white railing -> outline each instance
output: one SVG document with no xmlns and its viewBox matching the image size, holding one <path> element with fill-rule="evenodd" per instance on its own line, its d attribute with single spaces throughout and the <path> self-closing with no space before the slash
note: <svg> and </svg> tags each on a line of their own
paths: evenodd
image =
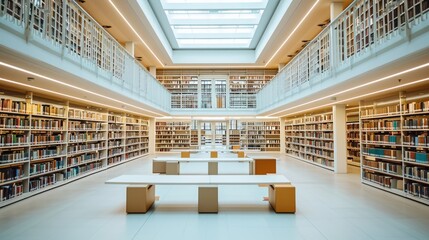
<svg viewBox="0 0 429 240">
<path fill-rule="evenodd" d="M 320 82 L 329 80 L 338 72 L 348 68 L 353 63 L 361 61 L 369 56 L 371 51 L 389 43 L 392 38 L 400 36 L 406 39 L 408 31 L 423 21 L 427 21 L 429 17 L 429 1 L 425 0 L 356 0 L 316 37 L 266 85 L 257 93 L 257 109 L 261 111 L 267 109 L 296 94 Z"/>
<path fill-rule="evenodd" d="M 62 54 L 66 58 L 88 70 L 95 72 L 104 79 L 124 90 L 128 96 L 136 96 L 150 102 L 160 109 L 168 111 L 170 107 L 170 93 L 104 29 L 76 3 L 72 0 L 0 0 L 0 18 L 12 24 L 28 40 L 42 43 Z"/>
</svg>

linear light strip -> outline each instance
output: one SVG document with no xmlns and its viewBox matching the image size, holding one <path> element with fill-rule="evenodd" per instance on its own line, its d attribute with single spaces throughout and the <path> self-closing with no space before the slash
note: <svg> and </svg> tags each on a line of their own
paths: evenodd
<svg viewBox="0 0 429 240">
<path fill-rule="evenodd" d="M 39 74 L 19 67 L 2 62 L 0 62 L 0 65 L 16 70 L 22 72 L 36 76 L 52 82 L 53 82 L 72 88 L 78 90 L 107 99 L 108 100 L 120 103 L 124 105 L 139 109 L 143 111 L 153 113 L 153 114 L 162 116 L 164 115 L 133 105 L 125 102 L 109 97 L 90 91 L 70 84 L 65 83 L 55 79 Z"/>
<path fill-rule="evenodd" d="M 145 46 L 149 51 L 157 60 L 164 68 L 165 66 L 161 61 L 151 49 L 141 37 L 133 27 L 124 16 L 112 1 L 113 0 L 109 0 L 109 2 L 117 12 L 131 29 L 134 33 Z"/>
<path fill-rule="evenodd" d="M 280 117 L 284 117 L 297 114 L 299 113 L 306 112 L 316 109 L 319 109 L 324 107 L 328 107 L 333 105 L 338 104 L 357 99 L 384 92 L 392 90 L 399 88 L 401 88 L 412 85 L 424 82 L 429 81 L 429 78 L 426 78 L 404 84 L 397 86 L 392 87 L 385 89 L 376 91 L 369 93 L 364 94 L 354 97 L 346 99 L 332 103 L 327 104 L 316 107 L 315 107 L 301 111 L 299 111 L 285 115 L 284 115 Z"/>
<path fill-rule="evenodd" d="M 272 56 L 266 63 L 265 66 L 266 67 L 273 59 L 279 52 L 291 37 L 301 25 L 306 19 L 308 16 L 316 6 L 320 0 L 317 0 L 312 6 L 309 10 L 301 20 L 290 33 L 283 43 L 282 44 Z"/>
<path fill-rule="evenodd" d="M 28 88 L 32 88 L 40 91 L 47 92 L 51 94 L 55 94 L 67 97 L 68 98 L 75 99 L 77 100 L 86 102 L 106 107 L 110 109 L 116 109 L 122 112 L 127 112 L 132 113 L 138 115 L 144 115 L 141 113 L 128 110 L 124 110 L 124 109 L 105 104 L 93 101 L 86 99 L 81 98 L 65 94 L 56 92 L 51 90 L 46 89 L 34 86 L 23 83 L 17 82 L 9 79 L 1 78 L 0 76 L 0 81 L 11 83 L 13 84 L 22 86 Z"/>
<path fill-rule="evenodd" d="M 377 79 L 361 85 L 357 86 L 332 94 L 313 100 L 298 105 L 273 113 L 268 116 L 270 116 L 294 109 L 303 106 L 316 102 L 333 97 L 337 95 L 353 91 L 357 89 L 365 87 L 379 82 L 387 80 L 391 78 L 396 77 L 400 75 L 424 68 L 429 66 L 429 63 L 425 63 L 416 67 L 411 68 L 403 71 L 392 74 L 388 76 Z"/>
</svg>

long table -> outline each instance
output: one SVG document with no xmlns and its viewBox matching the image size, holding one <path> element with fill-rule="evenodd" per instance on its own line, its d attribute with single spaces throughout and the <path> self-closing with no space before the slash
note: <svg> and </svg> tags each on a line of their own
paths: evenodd
<svg viewBox="0 0 429 240">
<path fill-rule="evenodd" d="M 295 189 L 284 175 L 191 175 L 122 175 L 106 181 L 106 184 L 119 184 L 130 185 L 127 189 L 127 213 L 144 213 L 153 205 L 155 198 L 155 185 L 200 185 L 199 190 L 199 197 L 198 206 L 199 212 L 218 212 L 218 185 L 265 185 L 269 186 L 269 203 L 276 212 L 295 212 Z"/>
<path fill-rule="evenodd" d="M 253 158 L 248 158 L 226 157 L 217 158 L 199 157 L 186 158 L 174 157 L 157 157 L 152 160 L 153 166 L 153 173 L 164 173 L 170 175 L 176 175 L 180 174 L 180 163 L 187 162 L 185 163 L 196 162 L 208 162 L 208 175 L 218 175 L 218 162 L 249 162 L 249 175 L 253 175 Z"/>
</svg>

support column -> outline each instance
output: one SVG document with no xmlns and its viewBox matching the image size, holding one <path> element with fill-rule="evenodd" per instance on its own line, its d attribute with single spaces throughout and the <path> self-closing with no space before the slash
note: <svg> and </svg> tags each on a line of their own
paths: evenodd
<svg viewBox="0 0 429 240">
<path fill-rule="evenodd" d="M 282 68 L 284 68 L 286 65 L 286 63 L 278 63 L 278 72 L 280 72 Z"/>
<path fill-rule="evenodd" d="M 330 17 L 331 23 L 343 10 L 343 1 L 334 1 L 330 3 Z"/>
<path fill-rule="evenodd" d="M 126 50 L 130 55 L 134 56 L 135 50 L 135 46 L 134 42 L 125 42 L 125 46 L 124 46 Z"/>
<path fill-rule="evenodd" d="M 285 145 L 286 147 L 285 138 L 285 125 L 284 123 L 285 119 L 283 118 L 279 118 L 280 124 L 280 152 L 281 154 L 285 154 Z"/>
<path fill-rule="evenodd" d="M 334 173 L 347 173 L 347 150 L 346 119 L 346 108 L 344 104 L 333 105 L 333 128 L 334 150 Z"/>
<path fill-rule="evenodd" d="M 156 67 L 154 66 L 150 66 L 149 69 L 150 74 L 155 78 L 156 78 Z"/>
<path fill-rule="evenodd" d="M 155 149 L 156 133 L 155 120 L 156 119 L 152 118 L 148 120 L 149 140 L 149 154 L 155 154 Z"/>
</svg>

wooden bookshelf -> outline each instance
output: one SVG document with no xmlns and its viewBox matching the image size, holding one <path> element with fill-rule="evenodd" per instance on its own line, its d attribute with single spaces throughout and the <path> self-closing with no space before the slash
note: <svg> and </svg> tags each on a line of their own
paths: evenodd
<svg viewBox="0 0 429 240">
<path fill-rule="evenodd" d="M 146 128 L 142 130 L 143 121 L 138 117 L 131 123 L 123 120 L 105 110 L 89 110 L 85 107 L 35 96 L 31 93 L 24 94 L 5 91 L 5 94 L 1 96 L 0 109 L 0 207 L 4 206 L 63 184 L 71 180 L 75 180 L 111 166 L 114 160 L 108 161 L 115 157 L 108 146 L 110 142 L 120 140 L 123 150 L 125 141 L 132 138 L 128 133 L 135 131 L 125 129 L 130 125 L 138 125 L 138 139 L 146 139 L 144 147 L 139 146 L 131 158 L 124 150 L 119 155 L 122 161 L 129 160 L 147 154 L 148 131 L 146 122 Z M 113 134 L 111 139 L 108 139 L 109 134 Z M 147 132 L 144 136 L 139 132 Z M 117 131 L 123 135 L 116 135 Z"/>
<path fill-rule="evenodd" d="M 280 121 L 241 121 L 240 138 L 240 148 L 247 150 L 255 150 L 275 152 L 280 151 Z"/>
<path fill-rule="evenodd" d="M 361 106 L 361 114 L 362 154 L 361 158 L 362 164 L 362 182 L 369 185 L 427 204 L 429 204 L 429 140 L 428 134 L 429 130 L 428 122 L 429 118 L 429 93 L 418 93 L 409 93 L 372 103 Z"/>
<path fill-rule="evenodd" d="M 306 115 L 296 118 L 285 120 L 285 150 L 286 154 L 293 157 L 333 171 L 334 162 L 333 137 L 333 127 L 332 112 L 324 112 L 324 113 L 313 115 Z"/>
<path fill-rule="evenodd" d="M 191 135 L 191 121 L 156 121 L 156 131 L 155 148 L 156 152 L 167 152 L 175 150 L 190 149 Z"/>
<path fill-rule="evenodd" d="M 148 154 L 149 152 L 149 125 L 148 120 L 144 119 L 141 119 L 141 142 L 141 148 L 140 153 L 141 155 Z"/>
</svg>

